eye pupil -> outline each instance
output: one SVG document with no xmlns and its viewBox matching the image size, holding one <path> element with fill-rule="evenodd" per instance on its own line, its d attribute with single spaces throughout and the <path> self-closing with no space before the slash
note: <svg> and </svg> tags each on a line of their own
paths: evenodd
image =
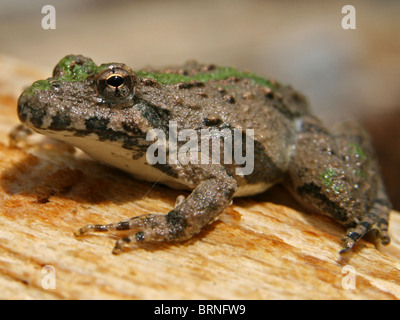
<svg viewBox="0 0 400 320">
<path fill-rule="evenodd" d="M 108 77 L 106 81 L 108 85 L 112 86 L 116 88 L 117 88 L 123 84 L 124 82 L 124 78 L 118 75 L 113 75 L 109 77 Z"/>
</svg>

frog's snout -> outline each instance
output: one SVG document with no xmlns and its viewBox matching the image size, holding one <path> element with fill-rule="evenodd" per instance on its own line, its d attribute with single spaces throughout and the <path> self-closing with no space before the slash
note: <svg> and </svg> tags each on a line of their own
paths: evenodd
<svg viewBox="0 0 400 320">
<path fill-rule="evenodd" d="M 39 105 L 42 105 L 38 103 L 38 97 L 34 95 L 27 95 L 25 90 L 21 95 L 18 100 L 17 109 L 17 113 L 20 121 L 25 124 L 29 127 L 33 128 L 41 128 L 43 123 L 43 119 L 46 115 L 46 110 Z M 39 107 L 34 107 L 38 105 Z"/>
<path fill-rule="evenodd" d="M 28 117 L 28 112 L 26 111 L 30 108 L 27 105 L 26 96 L 25 98 L 23 93 L 19 98 L 18 100 L 17 107 L 17 112 L 19 119 L 22 123 L 25 123 Z"/>
</svg>

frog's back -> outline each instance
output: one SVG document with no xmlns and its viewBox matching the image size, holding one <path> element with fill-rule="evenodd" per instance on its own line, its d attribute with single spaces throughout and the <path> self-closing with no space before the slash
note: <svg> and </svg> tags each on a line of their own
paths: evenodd
<svg viewBox="0 0 400 320">
<path fill-rule="evenodd" d="M 148 69 L 144 71 L 134 72 L 141 78 L 147 89 L 142 91 L 144 101 L 152 101 L 153 105 L 161 110 L 168 110 L 169 119 L 178 122 L 178 128 L 202 129 L 213 128 L 221 130 L 225 128 L 232 129 L 241 129 L 244 134 L 247 129 L 253 129 L 254 137 L 254 169 L 251 174 L 238 178 L 241 184 L 253 185 L 256 190 L 256 185 L 262 185 L 260 189 L 265 190 L 268 186 L 281 179 L 289 164 L 291 150 L 295 140 L 295 133 L 296 122 L 303 114 L 308 113 L 308 107 L 304 97 L 290 87 L 282 85 L 272 80 L 267 80 L 252 73 L 244 72 L 231 68 L 200 64 L 196 62 L 189 62 L 181 66 L 157 70 Z M 234 175 L 233 166 L 228 166 Z M 161 88 L 154 83 L 162 84 Z M 245 148 L 245 140 L 242 147 Z"/>
</svg>

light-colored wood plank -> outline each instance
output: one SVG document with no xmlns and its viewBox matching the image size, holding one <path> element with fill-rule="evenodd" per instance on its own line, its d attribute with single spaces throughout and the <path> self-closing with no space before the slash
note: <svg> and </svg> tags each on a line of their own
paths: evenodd
<svg viewBox="0 0 400 320">
<path fill-rule="evenodd" d="M 257 197 L 236 199 L 233 205 L 224 212 L 219 220 L 205 228 L 197 237 L 183 243 L 148 245 L 126 250 L 118 257 L 110 254 L 116 237 L 109 234 L 90 235 L 81 239 L 74 238 L 73 231 L 87 223 L 103 223 L 114 222 L 144 213 L 165 213 L 173 207 L 175 199 L 181 192 L 158 185 L 136 181 L 123 173 L 95 162 L 61 144 L 55 144 L 46 140 L 21 148 L 8 148 L 7 134 L 18 122 L 16 114 L 16 100 L 23 87 L 45 76 L 41 71 L 4 56 L 0 56 L 0 288 L 0 298 L 29 299 L 295 299 L 400 299 L 400 214 L 394 211 L 390 217 L 392 244 L 388 247 L 381 247 L 362 240 L 351 256 L 341 260 L 338 254 L 344 229 L 329 218 L 304 212 L 281 187 L 277 187 Z M 55 289 L 45 289 L 49 274 L 45 266 L 52 266 L 55 271 Z M 355 289 L 345 289 L 342 284 L 349 278 L 348 266 L 354 271 Z"/>
</svg>

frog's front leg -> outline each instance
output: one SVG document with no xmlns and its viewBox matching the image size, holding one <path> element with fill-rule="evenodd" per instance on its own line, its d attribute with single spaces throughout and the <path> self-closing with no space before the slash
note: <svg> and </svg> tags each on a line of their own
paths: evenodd
<svg viewBox="0 0 400 320">
<path fill-rule="evenodd" d="M 20 125 L 15 126 L 9 134 L 8 139 L 9 137 L 9 146 L 12 147 L 16 147 L 20 141 L 24 141 L 25 142 L 28 138 L 29 136 L 33 134 L 33 131 L 23 124 L 18 124 Z"/>
<path fill-rule="evenodd" d="M 202 175 L 205 178 L 197 186 L 187 198 L 178 200 L 176 207 L 165 215 L 148 214 L 135 217 L 128 220 L 116 223 L 103 225 L 88 225 L 78 230 L 74 235 L 81 236 L 91 231 L 103 232 L 113 230 L 132 230 L 132 234 L 124 238 L 117 241 L 113 251 L 114 255 L 120 253 L 124 245 L 136 242 L 173 241 L 185 240 L 190 238 L 201 230 L 206 225 L 215 220 L 226 207 L 230 205 L 234 193 L 237 189 L 237 182 L 235 178 L 227 172 L 223 166 L 215 165 L 211 166 L 205 166 L 200 169 L 208 168 Z"/>
<path fill-rule="evenodd" d="M 368 136 L 362 128 L 356 124 L 349 122 L 343 124 L 333 133 L 328 132 L 318 119 L 311 116 L 305 116 L 299 124 L 298 137 L 289 170 L 289 177 L 286 182 L 289 188 L 298 200 L 315 211 L 331 216 L 348 228 L 341 253 L 345 253 L 351 250 L 355 243 L 367 233 L 373 229 L 378 231 L 382 244 L 387 244 L 391 241 L 388 232 L 388 220 L 390 209 L 390 204 L 380 177 L 377 162 Z"/>
</svg>

